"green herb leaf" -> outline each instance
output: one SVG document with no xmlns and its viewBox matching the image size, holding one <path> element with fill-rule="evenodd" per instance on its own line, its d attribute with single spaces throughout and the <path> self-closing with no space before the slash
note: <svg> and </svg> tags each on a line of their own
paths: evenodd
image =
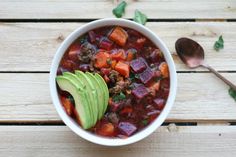
<svg viewBox="0 0 236 157">
<path fill-rule="evenodd" d="M 140 75 L 139 74 L 135 74 L 135 78 L 138 79 L 140 78 Z"/>
<path fill-rule="evenodd" d="M 73 98 L 70 94 L 67 98 L 69 99 L 72 104 L 74 104 L 75 103 Z"/>
<path fill-rule="evenodd" d="M 147 16 L 138 10 L 136 8 L 135 12 L 134 21 L 143 25 L 145 25 L 147 21 Z"/>
<path fill-rule="evenodd" d="M 125 11 L 125 8 L 127 4 L 125 1 L 122 1 L 117 7 L 112 10 L 112 12 L 117 18 L 121 18 Z"/>
<path fill-rule="evenodd" d="M 236 101 L 236 91 L 231 88 L 228 90 L 230 96 Z"/>
<path fill-rule="evenodd" d="M 134 73 L 130 73 L 130 79 L 132 82 L 135 78 L 135 74 Z"/>
<path fill-rule="evenodd" d="M 112 62 L 110 58 L 109 58 L 106 60 L 107 64 L 111 65 Z"/>
<path fill-rule="evenodd" d="M 145 124 L 145 127 L 148 123 L 148 121 L 149 120 L 145 119 L 141 121 L 144 126 Z"/>
<path fill-rule="evenodd" d="M 125 99 L 126 97 L 124 93 L 122 92 L 120 92 L 119 95 L 115 95 L 113 98 L 113 101 L 117 102 Z"/>
<path fill-rule="evenodd" d="M 130 73 L 130 80 L 132 81 L 136 79 L 139 79 L 140 77 L 138 74 Z"/>
<path fill-rule="evenodd" d="M 160 82 L 158 81 L 162 80 L 162 76 L 158 77 L 157 76 L 154 80 L 156 81 L 154 82 Z"/>
<path fill-rule="evenodd" d="M 84 35 L 80 37 L 79 38 L 78 40 L 80 44 L 82 44 L 88 41 L 88 36 L 86 35 Z"/>
<path fill-rule="evenodd" d="M 216 41 L 214 45 L 214 49 L 217 51 L 219 51 L 219 50 L 224 48 L 224 41 L 222 35 L 221 35 L 218 40 L 219 41 Z"/>
</svg>

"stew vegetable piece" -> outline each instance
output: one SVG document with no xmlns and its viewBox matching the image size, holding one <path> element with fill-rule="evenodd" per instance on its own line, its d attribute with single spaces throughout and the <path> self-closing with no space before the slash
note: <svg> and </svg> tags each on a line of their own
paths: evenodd
<svg viewBox="0 0 236 157">
<path fill-rule="evenodd" d="M 79 70 L 84 72 L 97 73 L 105 80 L 109 91 L 109 97 L 108 106 L 104 114 L 100 120 L 98 120 L 94 126 L 88 129 L 88 131 L 101 136 L 117 138 L 126 138 L 131 136 L 144 128 L 155 120 L 159 115 L 163 109 L 168 98 L 170 82 L 168 66 L 161 52 L 157 46 L 153 44 L 150 40 L 140 33 L 132 29 L 118 26 L 108 26 L 92 30 L 79 37 L 68 49 L 61 60 L 58 70 L 57 75 L 60 75 L 65 72 L 70 72 L 75 73 L 75 70 Z M 58 87 L 58 92 L 62 103 L 66 113 L 73 118 L 80 126 L 80 120 L 78 114 L 75 110 L 75 103 L 71 95 Z"/>
</svg>

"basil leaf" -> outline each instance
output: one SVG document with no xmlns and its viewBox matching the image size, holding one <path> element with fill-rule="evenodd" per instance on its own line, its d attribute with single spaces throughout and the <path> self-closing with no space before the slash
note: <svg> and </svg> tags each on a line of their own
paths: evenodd
<svg viewBox="0 0 236 157">
<path fill-rule="evenodd" d="M 120 92 L 120 94 L 113 97 L 113 101 L 116 102 L 123 100 L 126 98 L 125 94 L 122 92 Z"/>
<path fill-rule="evenodd" d="M 214 45 L 214 49 L 217 51 L 219 51 L 219 50 L 224 48 L 224 41 L 222 35 L 221 35 L 217 41 L 216 41 Z"/>
<path fill-rule="evenodd" d="M 125 1 L 122 1 L 117 7 L 112 10 L 112 12 L 117 18 L 121 18 L 125 11 L 125 8 L 127 4 Z"/>
<path fill-rule="evenodd" d="M 147 16 L 138 10 L 136 8 L 135 12 L 134 21 L 143 25 L 145 25 L 147 21 Z"/>
<path fill-rule="evenodd" d="M 145 119 L 141 121 L 144 126 L 146 126 L 148 124 L 148 120 L 146 119 Z"/>
<path fill-rule="evenodd" d="M 236 91 L 231 88 L 230 87 L 229 91 L 228 91 L 230 96 L 236 101 Z"/>
</svg>

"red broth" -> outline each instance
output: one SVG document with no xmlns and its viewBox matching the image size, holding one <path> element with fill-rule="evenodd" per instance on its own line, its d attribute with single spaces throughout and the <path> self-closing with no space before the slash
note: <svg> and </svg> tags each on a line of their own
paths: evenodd
<svg viewBox="0 0 236 157">
<path fill-rule="evenodd" d="M 102 136 L 124 138 L 131 136 L 144 128 L 156 119 L 164 108 L 169 92 L 169 88 L 170 84 L 168 66 L 164 58 L 162 53 L 156 45 L 152 43 L 149 39 L 140 33 L 132 29 L 128 28 L 112 26 L 94 29 L 83 35 L 76 40 L 65 53 L 60 63 L 57 74 L 59 75 L 66 71 L 74 72 L 74 70 L 88 71 L 93 73 L 97 73 L 101 75 L 107 83 L 109 90 L 109 100 L 108 107 L 102 119 L 97 122 L 96 125 L 88 130 L 93 133 Z M 63 105 L 67 114 L 73 118 L 79 123 L 79 119 L 75 110 L 73 98 L 67 92 L 61 91 L 58 87 L 58 91 Z M 108 60 L 97 61 L 97 58 L 104 58 Z"/>
</svg>

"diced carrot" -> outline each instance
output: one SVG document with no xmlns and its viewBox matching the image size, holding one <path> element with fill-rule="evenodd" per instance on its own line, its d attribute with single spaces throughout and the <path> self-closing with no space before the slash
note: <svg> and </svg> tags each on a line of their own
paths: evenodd
<svg viewBox="0 0 236 157">
<path fill-rule="evenodd" d="M 122 28 L 118 26 L 119 27 L 115 27 L 109 36 L 109 39 L 113 41 L 117 44 L 121 46 L 124 46 L 126 43 L 128 36 L 127 32 Z"/>
<path fill-rule="evenodd" d="M 63 96 L 61 98 L 61 102 L 64 107 L 64 108 L 66 112 L 69 116 L 72 116 L 73 112 L 73 105 L 71 101 L 67 98 Z"/>
<path fill-rule="evenodd" d="M 157 91 L 159 90 L 160 86 L 160 81 L 156 82 L 150 83 L 152 84 L 148 87 L 151 95 L 155 96 Z"/>
<path fill-rule="evenodd" d="M 112 136 L 114 134 L 115 128 L 112 123 L 106 123 L 102 125 L 101 128 L 98 129 L 97 132 L 99 135 L 106 136 Z"/>
<path fill-rule="evenodd" d="M 113 101 L 111 96 L 108 101 L 108 105 L 111 105 Z"/>
<path fill-rule="evenodd" d="M 127 56 L 126 60 L 129 61 L 133 60 L 134 58 L 134 52 L 130 51 L 127 52 Z"/>
<path fill-rule="evenodd" d="M 168 66 L 166 62 L 164 62 L 160 64 L 159 68 L 163 77 L 164 78 L 168 78 L 169 76 L 169 71 Z"/>
<path fill-rule="evenodd" d="M 94 66 L 98 68 L 108 68 L 110 65 L 109 66 L 108 62 L 111 58 L 110 59 L 110 54 L 104 51 L 102 51 L 98 52 L 95 56 L 95 62 Z"/>
<path fill-rule="evenodd" d="M 118 60 L 125 60 L 126 59 L 126 55 L 124 50 L 123 49 L 119 49 L 118 51 L 112 54 L 111 55 L 112 59 L 120 61 Z"/>
<path fill-rule="evenodd" d="M 71 45 L 73 46 L 70 46 L 68 54 L 69 59 L 74 60 L 72 61 L 77 61 L 78 59 L 77 55 L 78 55 L 80 49 L 80 45 L 75 43 L 73 44 Z"/>
<path fill-rule="evenodd" d="M 117 63 L 117 61 L 116 60 L 112 60 L 111 67 L 113 69 L 114 69 Z"/>
<path fill-rule="evenodd" d="M 120 114 L 127 114 L 133 112 L 133 109 L 130 107 L 126 107 L 120 111 Z"/>
<path fill-rule="evenodd" d="M 119 61 L 116 65 L 115 68 L 116 71 L 119 72 L 119 73 L 127 78 L 129 77 L 130 69 L 130 68 L 129 64 Z"/>
</svg>

